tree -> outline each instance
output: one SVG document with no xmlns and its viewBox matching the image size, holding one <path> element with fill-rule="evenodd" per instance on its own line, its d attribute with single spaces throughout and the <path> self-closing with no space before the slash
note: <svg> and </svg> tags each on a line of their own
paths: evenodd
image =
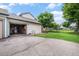
<svg viewBox="0 0 79 59">
<path fill-rule="evenodd" d="M 51 28 L 55 29 L 55 30 L 59 28 L 60 26 L 54 22 L 53 22 L 49 24 L 49 28 Z"/>
<path fill-rule="evenodd" d="M 53 28 L 54 27 L 54 23 L 50 23 L 49 26 L 49 28 Z"/>
<path fill-rule="evenodd" d="M 60 26 L 56 23 L 55 22 L 53 28 L 57 30 L 57 28 L 58 30 Z"/>
<path fill-rule="evenodd" d="M 65 27 L 69 27 L 70 25 L 70 23 L 68 22 L 64 22 L 63 25 Z"/>
<path fill-rule="evenodd" d="M 54 21 L 53 16 L 53 14 L 47 12 L 43 12 L 45 13 L 41 13 L 38 17 L 38 20 L 44 28 L 49 28 L 50 26 L 48 25 Z"/>
<path fill-rule="evenodd" d="M 65 5 L 64 3 L 63 10 L 64 18 L 70 22 L 70 23 L 75 22 L 76 24 L 76 30 L 78 33 L 79 29 L 79 3 L 66 3 Z"/>
</svg>

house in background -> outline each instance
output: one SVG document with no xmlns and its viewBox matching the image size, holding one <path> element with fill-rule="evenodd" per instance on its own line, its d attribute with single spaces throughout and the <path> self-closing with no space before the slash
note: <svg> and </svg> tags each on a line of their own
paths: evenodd
<svg viewBox="0 0 79 59">
<path fill-rule="evenodd" d="M 31 14 L 29 13 L 22 13 L 19 15 L 14 15 L 10 14 L 7 10 L 3 9 L 0 9 L 0 38 L 4 38 L 10 36 L 12 34 L 37 34 L 41 33 L 41 27 L 40 23 L 35 19 L 37 18 L 33 18 L 35 17 Z"/>
</svg>

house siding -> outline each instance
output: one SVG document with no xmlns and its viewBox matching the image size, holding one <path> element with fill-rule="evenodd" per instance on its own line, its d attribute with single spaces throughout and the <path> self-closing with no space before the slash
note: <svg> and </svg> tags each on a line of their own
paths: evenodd
<svg viewBox="0 0 79 59">
<path fill-rule="evenodd" d="M 8 37 L 10 35 L 9 30 L 10 32 L 10 27 L 8 19 L 5 17 L 4 16 L 3 22 L 2 26 L 3 24 L 3 38 L 6 37 Z"/>
<path fill-rule="evenodd" d="M 17 24 L 26 24 L 28 23 L 23 21 L 12 19 L 8 19 L 10 23 Z"/>
<path fill-rule="evenodd" d="M 27 26 L 27 34 L 40 34 L 41 32 L 41 25 L 32 23 L 28 23 Z"/>
<path fill-rule="evenodd" d="M 2 38 L 2 21 L 0 21 L 0 38 Z"/>
<path fill-rule="evenodd" d="M 34 16 L 33 18 L 32 15 L 28 14 L 24 15 L 21 16 L 23 17 L 35 20 Z"/>
<path fill-rule="evenodd" d="M 17 20 L 9 19 L 9 22 L 15 24 L 25 24 L 26 26 L 25 25 L 26 30 L 26 34 L 31 34 L 29 33 L 33 34 L 37 34 L 41 33 L 41 25 L 33 23 L 26 22 Z"/>
</svg>

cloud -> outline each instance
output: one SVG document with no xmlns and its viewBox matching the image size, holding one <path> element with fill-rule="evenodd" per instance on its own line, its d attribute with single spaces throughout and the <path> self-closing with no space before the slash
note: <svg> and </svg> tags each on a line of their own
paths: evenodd
<svg viewBox="0 0 79 59">
<path fill-rule="evenodd" d="M 49 6 L 46 7 L 47 10 L 54 10 L 50 13 L 54 14 L 54 19 L 56 23 L 61 24 L 66 20 L 63 18 L 63 11 L 61 11 L 61 7 L 64 5 L 61 3 L 51 3 L 47 5 Z"/>
<path fill-rule="evenodd" d="M 17 4 L 21 6 L 23 5 L 27 5 L 34 6 L 34 3 L 9 3 L 8 5 L 11 7 L 18 5 Z"/>
<path fill-rule="evenodd" d="M 60 17 L 55 17 L 54 19 L 57 24 L 61 24 L 66 20 L 64 18 Z"/>
<path fill-rule="evenodd" d="M 30 5 L 32 3 L 17 3 L 20 5 Z"/>
<path fill-rule="evenodd" d="M 9 3 L 9 6 L 16 6 L 16 3 Z"/>
<path fill-rule="evenodd" d="M 50 3 L 47 7 L 46 9 L 52 9 L 57 5 L 54 3 Z"/>
<path fill-rule="evenodd" d="M 6 4 L 0 4 L 0 8 L 5 9 L 6 9 L 10 12 L 12 12 L 12 7 L 17 6 L 17 4 L 21 6 L 22 5 L 28 5 L 33 6 L 35 4 L 31 3 L 10 3 Z"/>
<path fill-rule="evenodd" d="M 61 11 L 54 11 L 50 13 L 54 14 L 55 17 L 59 17 L 59 16 L 63 17 L 63 12 Z"/>
<path fill-rule="evenodd" d="M 62 6 L 62 4 L 60 3 L 51 3 L 45 8 L 48 9 L 54 9 L 56 7 Z"/>
<path fill-rule="evenodd" d="M 30 5 L 32 3 L 9 3 L 9 6 L 16 6 L 17 4 L 22 5 Z"/>
<path fill-rule="evenodd" d="M 63 12 L 61 11 L 53 11 L 51 12 L 54 16 L 54 19 L 56 23 L 61 24 L 66 20 L 63 18 Z"/>
<path fill-rule="evenodd" d="M 34 6 L 34 3 L 17 3 L 20 5 L 25 5 Z"/>
<path fill-rule="evenodd" d="M 20 12 L 19 12 L 15 15 L 20 15 L 22 13 Z"/>
</svg>

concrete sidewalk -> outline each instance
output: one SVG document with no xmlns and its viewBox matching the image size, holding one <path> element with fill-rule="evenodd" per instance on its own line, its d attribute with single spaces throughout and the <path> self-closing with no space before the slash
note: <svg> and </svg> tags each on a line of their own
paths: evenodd
<svg viewBox="0 0 79 59">
<path fill-rule="evenodd" d="M 14 36 L 16 37 L 11 37 L 7 39 L 5 40 L 7 41 L 1 41 L 0 44 L 0 55 L 5 56 L 73 56 L 71 55 L 76 56 L 74 55 L 78 56 L 79 56 L 79 44 L 71 42 L 61 40 L 53 39 L 48 39 L 39 37 L 27 36 Z"/>
</svg>

